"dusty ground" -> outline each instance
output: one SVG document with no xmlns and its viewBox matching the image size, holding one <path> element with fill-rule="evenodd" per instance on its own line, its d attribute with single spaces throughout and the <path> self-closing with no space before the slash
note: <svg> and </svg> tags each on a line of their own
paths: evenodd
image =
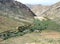
<svg viewBox="0 0 60 44">
<path fill-rule="evenodd" d="M 49 31 L 44 32 L 44 31 L 41 33 L 34 33 L 36 32 L 29 34 L 27 34 L 23 36 L 19 37 L 11 38 L 7 40 L 3 41 L 0 42 L 0 44 L 60 44 L 60 32 L 56 32 L 52 31 L 48 32 Z"/>
<path fill-rule="evenodd" d="M 40 34 L 42 35 L 41 36 L 45 38 L 50 38 L 55 39 L 60 38 L 60 33 L 58 32 L 44 32 Z"/>
</svg>

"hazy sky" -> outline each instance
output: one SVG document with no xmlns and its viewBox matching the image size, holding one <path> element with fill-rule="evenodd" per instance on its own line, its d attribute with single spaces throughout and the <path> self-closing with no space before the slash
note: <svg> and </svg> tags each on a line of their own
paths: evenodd
<svg viewBox="0 0 60 44">
<path fill-rule="evenodd" d="M 38 4 L 47 5 L 51 5 L 60 1 L 60 0 L 16 0 L 19 1 L 25 4 Z"/>
</svg>

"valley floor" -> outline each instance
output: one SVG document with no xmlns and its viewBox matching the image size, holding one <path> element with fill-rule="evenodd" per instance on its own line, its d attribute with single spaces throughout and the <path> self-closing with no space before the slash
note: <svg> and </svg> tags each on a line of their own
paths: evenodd
<svg viewBox="0 0 60 44">
<path fill-rule="evenodd" d="M 30 33 L 20 37 L 11 38 L 3 41 L 0 41 L 0 44 L 60 44 L 60 32 L 52 31 L 44 31 L 41 33 L 35 33 L 37 32 Z"/>
</svg>

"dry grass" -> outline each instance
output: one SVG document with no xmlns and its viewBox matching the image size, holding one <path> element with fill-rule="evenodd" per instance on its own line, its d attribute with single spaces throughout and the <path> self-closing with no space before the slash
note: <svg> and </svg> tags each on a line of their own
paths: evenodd
<svg viewBox="0 0 60 44">
<path fill-rule="evenodd" d="M 38 33 L 34 32 L 30 34 L 27 34 L 23 36 L 19 37 L 11 38 L 7 40 L 3 41 L 0 42 L 0 44 L 60 44 L 60 32 L 56 32 L 52 31 L 48 32 L 50 31 L 43 31 L 42 33 Z"/>
<path fill-rule="evenodd" d="M 2 16 L 0 16 L 0 33 L 8 30 L 15 30 L 16 28 L 17 27 L 23 24 L 21 23 L 23 22 L 20 22 L 10 18 Z"/>
</svg>

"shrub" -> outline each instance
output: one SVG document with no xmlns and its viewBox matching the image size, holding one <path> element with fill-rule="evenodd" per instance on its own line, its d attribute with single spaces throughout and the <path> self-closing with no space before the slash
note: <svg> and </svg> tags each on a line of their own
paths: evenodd
<svg viewBox="0 0 60 44">
<path fill-rule="evenodd" d="M 46 21 L 41 21 L 37 19 L 34 20 L 34 25 L 30 27 L 32 28 L 30 29 L 32 32 L 36 30 L 40 31 L 40 32 L 45 29 L 46 29 L 48 25 Z"/>
<path fill-rule="evenodd" d="M 45 29 L 46 29 L 48 25 L 47 21 L 41 21 L 37 19 L 35 19 L 33 23 L 34 24 L 30 24 L 18 27 L 18 31 L 21 32 L 27 31 L 26 32 L 26 34 L 28 29 L 28 32 L 35 32 L 33 31 L 38 30 L 40 32 Z"/>
<path fill-rule="evenodd" d="M 18 31 L 16 32 L 17 31 L 10 32 L 12 31 L 7 31 L 3 33 L 2 32 L 3 36 L 2 39 L 6 40 L 7 39 L 12 37 L 21 36 L 22 36 L 28 33 L 35 32 L 33 31 L 38 30 L 40 32 L 45 29 L 46 29 L 48 25 L 47 21 L 41 21 L 37 19 L 35 19 L 33 23 L 34 24 L 23 25 L 25 26 L 20 26 L 18 27 Z M 1 36 L 2 36 L 2 35 L 1 34 Z"/>
</svg>

